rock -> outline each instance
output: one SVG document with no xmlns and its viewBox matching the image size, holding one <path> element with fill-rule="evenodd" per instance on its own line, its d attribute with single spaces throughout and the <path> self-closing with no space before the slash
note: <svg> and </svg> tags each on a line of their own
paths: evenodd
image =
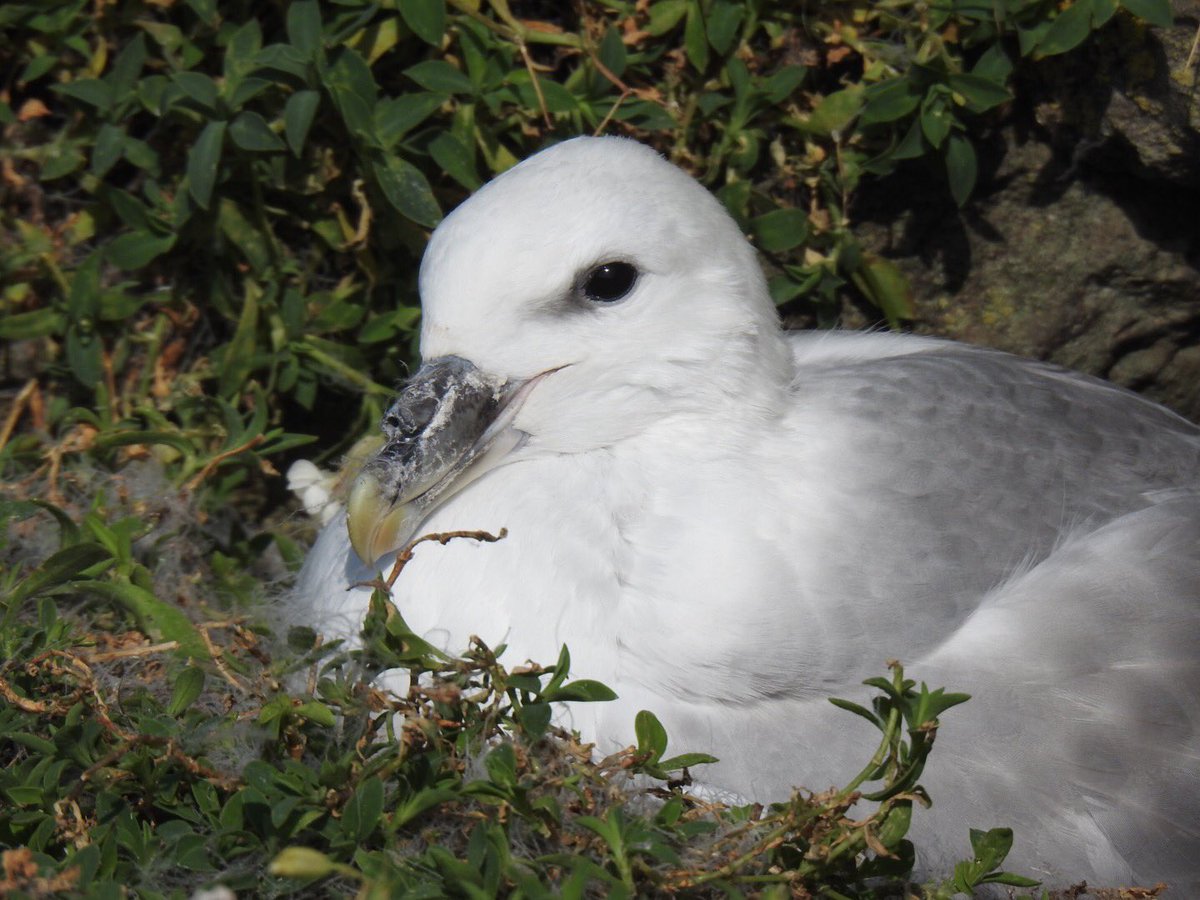
<svg viewBox="0 0 1200 900">
<path fill-rule="evenodd" d="M 917 309 L 916 330 L 982 344 L 1080 369 L 1143 392 L 1195 420 L 1200 420 L 1200 87 L 1184 83 L 1200 62 L 1187 56 L 1200 28 L 1200 0 L 1176 4 L 1180 15 L 1173 30 L 1144 32 L 1125 19 L 1090 50 L 1094 58 L 1049 60 L 1030 69 L 1042 81 L 1017 92 L 1034 100 L 1016 105 L 993 134 L 979 144 L 982 177 L 974 199 L 961 212 L 949 201 L 942 174 L 913 166 L 864 190 L 858 210 L 858 233 L 868 249 L 892 259 L 911 280 Z M 848 326 L 878 318 L 873 310 L 847 310 Z"/>
</svg>

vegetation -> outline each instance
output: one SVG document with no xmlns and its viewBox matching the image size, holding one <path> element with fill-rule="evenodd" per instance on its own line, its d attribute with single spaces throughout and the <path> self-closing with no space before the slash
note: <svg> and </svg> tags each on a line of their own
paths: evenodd
<svg viewBox="0 0 1200 900">
<path fill-rule="evenodd" d="M 418 640 L 380 596 L 362 653 L 319 645 L 311 633 L 272 634 L 262 608 L 302 559 L 306 525 L 290 517 L 280 471 L 311 441 L 317 458 L 337 458 L 372 427 L 414 353 L 417 265 L 430 229 L 474 187 L 549 142 L 581 133 L 624 133 L 654 145 L 713 188 L 765 255 L 776 301 L 823 323 L 850 291 L 895 323 L 908 314 L 907 285 L 889 261 L 863 252 L 853 234 L 853 201 L 860 181 L 918 164 L 941 168 L 949 196 L 966 204 L 978 178 L 973 137 L 1008 105 L 1015 70 L 1077 47 L 1100 29 L 1128 40 L 1170 18 L 1167 0 L 970 0 L 797 3 L 780 0 L 591 0 L 570 6 L 518 0 L 9 0 L 0 7 L 0 336 L 4 369 L 0 421 L 0 889 L 18 895 L 175 896 L 216 881 L 256 896 L 290 892 L 436 895 L 773 892 L 871 898 L 899 890 L 912 860 L 904 835 L 937 716 L 960 697 L 919 689 L 895 668 L 867 716 L 881 728 L 879 753 L 864 747 L 864 783 L 768 809 L 722 810 L 687 795 L 681 773 L 695 758 L 663 759 L 667 737 L 649 714 L 638 721 L 639 748 L 599 763 L 548 721 L 551 700 L 603 701 L 603 686 L 565 681 L 568 656 L 546 670 L 506 671 L 486 646 L 446 659 Z M 974 859 L 925 892 L 937 897 L 987 881 L 1005 857 L 1007 834 L 971 835 Z M 425 679 L 397 704 L 369 688 L 371 673 L 398 665 Z M 879 811 L 855 824 L 842 815 L 868 781 Z"/>
</svg>

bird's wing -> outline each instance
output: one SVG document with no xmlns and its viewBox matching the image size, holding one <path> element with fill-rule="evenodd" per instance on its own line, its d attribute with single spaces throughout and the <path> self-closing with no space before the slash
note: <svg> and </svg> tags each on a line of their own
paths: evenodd
<svg viewBox="0 0 1200 900">
<path fill-rule="evenodd" d="M 1045 561 L 990 593 L 970 619 L 927 658 L 913 661 L 910 673 L 972 693 L 972 701 L 948 714 L 928 769 L 942 834 L 1003 823 L 1014 827 L 1019 838 L 1014 863 L 1079 872 L 1108 859 L 1110 883 L 1128 883 L 1130 879 L 1171 879 L 1173 888 L 1200 890 L 1194 855 L 1200 844 L 1200 650 L 1200 495 L 1179 497 L 1119 518 L 1093 533 L 1070 538 Z M 994 822 L 967 821 L 973 810 L 989 810 Z"/>
</svg>

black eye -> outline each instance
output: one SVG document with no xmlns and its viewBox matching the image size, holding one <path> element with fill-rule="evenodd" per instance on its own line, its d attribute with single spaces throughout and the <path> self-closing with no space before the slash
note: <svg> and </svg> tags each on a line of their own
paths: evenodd
<svg viewBox="0 0 1200 900">
<path fill-rule="evenodd" d="M 609 262 L 595 267 L 587 275 L 583 285 L 583 292 L 587 299 L 596 302 L 610 303 L 622 299 L 630 292 L 638 276 L 638 271 L 633 265 L 623 262 Z"/>
</svg>

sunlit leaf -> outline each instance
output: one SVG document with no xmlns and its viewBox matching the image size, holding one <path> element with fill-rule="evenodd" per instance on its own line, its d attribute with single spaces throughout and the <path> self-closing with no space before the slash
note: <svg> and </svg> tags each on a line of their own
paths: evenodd
<svg viewBox="0 0 1200 900">
<path fill-rule="evenodd" d="M 433 228 L 440 220 L 442 214 L 426 178 L 415 166 L 398 156 L 390 155 L 374 164 L 373 171 L 380 188 L 391 205 L 405 217 L 420 225 Z"/>
<path fill-rule="evenodd" d="M 792 208 L 785 208 L 772 211 L 753 219 L 753 231 L 760 248 L 768 252 L 780 252 L 789 250 L 803 243 L 808 234 L 808 222 L 807 215 L 804 211 Z"/>
<path fill-rule="evenodd" d="M 429 152 L 440 168 L 468 190 L 475 190 L 482 184 L 475 167 L 473 148 L 466 147 L 451 132 L 442 132 L 429 143 Z"/>
</svg>

